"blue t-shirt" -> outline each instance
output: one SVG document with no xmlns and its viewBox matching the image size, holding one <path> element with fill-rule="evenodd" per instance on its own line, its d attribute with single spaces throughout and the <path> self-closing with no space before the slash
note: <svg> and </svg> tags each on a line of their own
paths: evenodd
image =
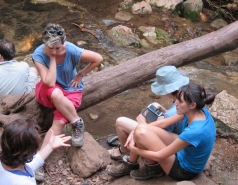
<svg viewBox="0 0 238 185">
<path fill-rule="evenodd" d="M 186 170 L 186 171 L 199 174 L 198 173 L 202 172 L 212 151 L 215 142 L 216 134 L 216 129 L 214 121 L 212 117 L 206 108 L 202 109 L 205 115 L 206 119 L 204 120 L 198 120 L 193 122 L 187 127 L 184 130 L 178 137 L 182 140 L 187 142 L 191 144 L 190 145 L 184 148 L 177 153 L 177 157 L 180 163 L 180 166 Z M 184 114 L 185 118 L 185 122 L 188 123 L 188 119 Z"/>
<path fill-rule="evenodd" d="M 165 128 L 164 129 L 164 130 L 174 133 L 178 135 L 181 134 L 184 129 L 187 125 L 184 121 L 183 119 L 182 121 L 180 121 L 176 123 Z M 167 110 L 164 115 L 164 118 L 167 118 L 172 116 L 176 114 L 177 112 L 175 104 L 173 103 L 171 107 L 169 107 L 171 108 Z"/>
<path fill-rule="evenodd" d="M 82 53 L 84 49 L 80 48 L 75 45 L 71 43 L 66 41 L 65 43 L 66 45 L 66 52 L 64 60 L 61 64 L 57 65 L 57 70 L 56 83 L 66 91 L 83 90 L 84 86 L 83 82 L 81 81 L 80 87 L 75 89 L 76 88 L 70 88 L 69 84 L 76 75 L 77 74 L 76 67 L 80 62 L 80 60 Z M 34 60 L 42 64 L 48 68 L 49 68 L 50 63 L 50 59 L 44 52 L 43 47 L 44 49 L 44 44 L 42 44 L 34 51 L 33 56 L 32 56 Z"/>
</svg>

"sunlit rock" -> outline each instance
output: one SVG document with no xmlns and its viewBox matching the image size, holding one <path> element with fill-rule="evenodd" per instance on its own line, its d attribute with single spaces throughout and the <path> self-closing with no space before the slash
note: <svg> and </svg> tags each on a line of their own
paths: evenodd
<svg viewBox="0 0 238 185">
<path fill-rule="evenodd" d="M 217 120 L 225 124 L 231 128 L 236 130 L 237 132 L 238 130 L 238 99 L 233 96 L 229 95 L 225 90 L 218 94 L 217 93 L 215 100 L 212 105 L 209 109 L 212 116 Z"/>
<path fill-rule="evenodd" d="M 153 5 L 159 7 L 163 7 L 165 8 L 174 10 L 177 5 L 182 2 L 184 1 L 182 0 L 145 0 L 148 4 Z"/>
<path fill-rule="evenodd" d="M 152 9 L 150 5 L 144 1 L 140 1 L 142 2 L 139 2 L 133 5 L 131 11 L 132 9 L 132 13 L 135 14 L 150 14 L 152 13 Z"/>
</svg>

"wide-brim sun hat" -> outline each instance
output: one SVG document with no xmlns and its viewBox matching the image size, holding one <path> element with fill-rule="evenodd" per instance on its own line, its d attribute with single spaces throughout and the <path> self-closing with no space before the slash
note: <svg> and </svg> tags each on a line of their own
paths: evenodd
<svg viewBox="0 0 238 185">
<path fill-rule="evenodd" d="M 180 74 L 176 68 L 177 67 L 171 66 L 165 66 L 157 70 L 156 75 L 156 82 L 155 82 L 151 85 L 151 89 L 153 93 L 160 95 L 165 95 L 173 92 L 180 89 L 183 86 L 188 84 L 189 82 L 189 78 Z"/>
</svg>

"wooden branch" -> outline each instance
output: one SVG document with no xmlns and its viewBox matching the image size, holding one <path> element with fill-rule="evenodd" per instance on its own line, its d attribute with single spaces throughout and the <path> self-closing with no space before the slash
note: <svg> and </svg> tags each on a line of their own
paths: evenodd
<svg viewBox="0 0 238 185">
<path fill-rule="evenodd" d="M 238 21 L 235 22 L 224 27 L 219 30 L 215 31 L 203 36 L 187 41 L 183 42 L 160 49 L 146 54 L 122 63 L 113 67 L 107 68 L 104 70 L 93 74 L 89 76 L 85 77 L 84 81 L 85 87 L 83 94 L 83 101 L 81 106 L 79 110 L 87 108 L 115 95 L 139 84 L 155 77 L 156 70 L 161 67 L 167 65 L 173 65 L 178 67 L 213 56 L 228 51 L 238 48 Z"/>
<path fill-rule="evenodd" d="M 75 23 L 72 23 L 73 25 L 79 28 L 80 28 L 81 31 L 90 33 L 91 34 L 96 38 L 98 39 L 98 37 L 94 32 L 83 27 Z"/>
</svg>

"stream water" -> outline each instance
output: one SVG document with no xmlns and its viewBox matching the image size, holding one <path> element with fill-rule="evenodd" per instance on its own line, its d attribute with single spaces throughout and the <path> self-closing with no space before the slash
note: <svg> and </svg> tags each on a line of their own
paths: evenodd
<svg viewBox="0 0 238 185">
<path fill-rule="evenodd" d="M 59 23 L 65 28 L 67 36 L 67 40 L 81 47 L 98 52 L 102 55 L 104 59 L 103 64 L 96 70 L 102 70 L 106 67 L 113 66 L 119 63 L 160 48 L 163 46 L 148 48 L 123 47 L 114 44 L 108 36 L 107 31 L 113 27 L 121 24 L 129 27 L 141 38 L 144 36 L 138 30 L 138 26 L 154 26 L 166 30 L 173 30 L 173 39 L 180 42 L 194 38 L 208 33 L 214 31 L 209 22 L 192 22 L 163 9 L 153 9 L 153 13 L 149 15 L 133 15 L 130 10 L 126 10 L 133 16 L 132 20 L 128 22 L 121 22 L 115 19 L 115 15 L 118 11 L 119 4 L 123 0 L 71 0 L 67 1 L 61 0 L 0 0 L 0 38 L 6 38 L 10 40 L 15 44 L 17 52 L 16 60 L 26 60 L 32 67 L 31 54 L 37 46 L 41 44 L 41 33 L 45 26 L 50 22 L 55 23 Z M 131 89 L 90 108 L 80 113 L 87 124 L 86 130 L 95 137 L 100 137 L 107 136 L 115 133 L 114 123 L 117 116 L 125 116 L 134 118 L 144 106 L 152 100 L 148 94 L 150 91 L 150 85 L 146 85 Z M 213 57 L 184 66 L 179 68 L 180 72 L 185 75 L 190 77 L 191 81 L 203 85 L 209 92 L 218 93 L 225 89 L 230 94 L 238 98 L 238 67 L 227 67 L 222 64 L 222 55 L 218 55 Z M 96 39 L 92 34 L 80 31 L 73 23 L 80 25 L 94 32 L 97 36 Z M 227 147 L 227 141 L 220 140 L 218 145 L 221 149 Z M 170 103 L 167 99 L 162 97 L 159 102 L 167 107 Z M 208 16 L 214 14 L 211 10 L 203 9 Z M 228 164 L 235 164 L 234 157 L 231 157 Z M 98 119 L 92 120 L 90 115 L 99 115 Z M 234 156 L 231 151 L 227 156 Z"/>
</svg>

